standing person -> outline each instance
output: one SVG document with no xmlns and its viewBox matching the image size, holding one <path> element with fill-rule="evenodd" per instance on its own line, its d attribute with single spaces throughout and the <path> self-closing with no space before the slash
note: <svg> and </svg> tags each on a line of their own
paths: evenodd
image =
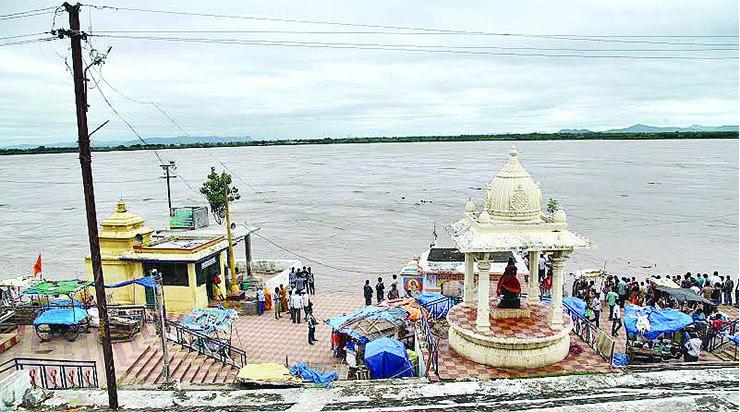
<svg viewBox="0 0 740 412">
<path fill-rule="evenodd" d="M 618 304 L 614 308 L 612 319 L 612 328 L 611 332 L 612 336 L 616 337 L 618 332 L 622 327 L 622 311 L 623 305 Z"/>
<path fill-rule="evenodd" d="M 306 276 L 308 293 L 311 295 L 315 295 L 315 294 L 314 273 L 313 275 L 310 265 L 307 269 L 307 278 Z"/>
<path fill-rule="evenodd" d="M 732 299 L 732 295 L 734 287 L 734 282 L 731 278 L 730 275 L 727 275 L 725 282 L 723 286 L 723 292 L 724 297 L 723 302 L 725 305 L 729 305 L 731 306 L 733 301 Z"/>
<path fill-rule="evenodd" d="M 540 282 L 544 281 L 544 280 L 546 276 L 546 258 L 544 253 L 541 253 L 538 262 L 538 270 L 539 280 Z"/>
<path fill-rule="evenodd" d="M 618 281 L 617 286 L 617 292 L 619 296 L 619 305 L 624 305 L 624 303 L 627 297 L 627 282 L 625 277 L 623 277 Z"/>
<path fill-rule="evenodd" d="M 385 286 L 383 282 L 382 277 L 378 277 L 378 282 L 375 287 L 376 291 L 376 295 L 377 303 L 381 303 L 384 299 L 384 294 Z"/>
<path fill-rule="evenodd" d="M 396 285 L 397 290 L 399 286 L 398 283 L 397 275 L 395 274 L 392 275 L 391 287 L 392 289 L 393 285 Z"/>
<path fill-rule="evenodd" d="M 264 313 L 265 303 L 266 300 L 264 292 L 262 289 L 258 289 L 256 294 L 257 296 L 257 306 L 258 316 L 260 316 Z"/>
<path fill-rule="evenodd" d="M 291 267 L 291 271 L 289 275 L 289 284 L 294 288 L 297 275 L 297 274 L 294 267 Z"/>
<path fill-rule="evenodd" d="M 281 305 L 280 304 L 281 309 L 281 313 L 282 312 L 288 311 L 289 308 L 287 291 L 286 290 L 283 286 L 284 285 L 280 284 L 279 289 L 279 293 Z"/>
<path fill-rule="evenodd" d="M 304 292 L 306 281 L 305 274 L 302 272 L 297 275 L 295 280 L 294 283 L 295 291 L 300 294 Z"/>
<path fill-rule="evenodd" d="M 609 306 L 609 320 L 613 320 L 613 317 L 614 309 L 617 304 L 619 297 L 619 296 L 616 291 L 616 286 L 614 286 L 607 294 L 606 299 Z"/>
<path fill-rule="evenodd" d="M 309 311 L 312 310 L 312 304 L 307 293 L 302 293 L 300 294 L 301 298 L 302 308 L 303 308 L 305 315 L 304 320 L 307 321 Z"/>
<path fill-rule="evenodd" d="M 370 281 L 366 280 L 363 288 L 363 292 L 366 306 L 370 306 L 372 303 L 373 290 L 371 286 L 370 285 Z"/>
<path fill-rule="evenodd" d="M 281 317 L 280 313 L 282 310 L 281 300 L 282 301 L 280 294 L 280 290 L 277 286 L 274 291 L 274 293 L 272 297 L 273 303 L 274 315 L 275 319 L 280 319 Z"/>
<path fill-rule="evenodd" d="M 711 299 L 715 304 L 716 305 L 721 305 L 722 289 L 721 291 L 722 285 L 718 282 L 714 284 L 713 290 L 711 295 Z"/>
<path fill-rule="evenodd" d="M 391 285 L 390 289 L 388 293 L 388 299 L 391 300 L 399 299 L 399 292 L 397 288 L 397 284 L 395 283 L 391 283 Z"/>
<path fill-rule="evenodd" d="M 590 321 L 595 322 L 597 330 L 600 326 L 600 315 L 602 308 L 600 296 L 600 293 L 597 292 L 595 296 L 591 302 L 591 308 L 594 318 Z"/>
<path fill-rule="evenodd" d="M 553 279 L 553 275 L 551 270 L 548 270 L 547 274 L 543 282 L 544 294 L 547 297 L 551 297 L 551 291 L 553 284 L 552 285 Z"/>
<path fill-rule="evenodd" d="M 301 315 L 302 301 L 301 297 L 297 292 L 293 292 L 291 298 L 292 318 L 294 323 L 301 324 Z"/>
<path fill-rule="evenodd" d="M 306 310 L 307 315 L 306 316 L 306 321 L 308 329 L 308 341 L 309 345 L 313 345 L 317 341 L 315 338 L 315 329 L 317 321 L 312 312 L 312 310 Z"/>
</svg>

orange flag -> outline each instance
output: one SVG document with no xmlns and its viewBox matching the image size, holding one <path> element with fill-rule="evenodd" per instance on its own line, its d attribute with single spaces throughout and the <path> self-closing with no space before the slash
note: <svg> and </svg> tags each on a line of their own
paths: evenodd
<svg viewBox="0 0 740 412">
<path fill-rule="evenodd" d="M 35 276 L 41 273 L 42 271 L 42 264 L 41 255 L 40 253 L 35 264 L 33 268 L 33 275 Z"/>
</svg>

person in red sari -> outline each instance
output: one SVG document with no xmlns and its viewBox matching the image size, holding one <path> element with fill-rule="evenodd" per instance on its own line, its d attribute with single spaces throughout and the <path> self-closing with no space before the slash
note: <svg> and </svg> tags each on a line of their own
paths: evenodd
<svg viewBox="0 0 740 412">
<path fill-rule="evenodd" d="M 496 295 L 500 298 L 498 308 L 520 308 L 521 306 L 520 300 L 521 286 L 516 276 L 517 272 L 517 268 L 513 258 L 509 258 L 508 262 L 503 274 L 498 282 Z"/>
</svg>

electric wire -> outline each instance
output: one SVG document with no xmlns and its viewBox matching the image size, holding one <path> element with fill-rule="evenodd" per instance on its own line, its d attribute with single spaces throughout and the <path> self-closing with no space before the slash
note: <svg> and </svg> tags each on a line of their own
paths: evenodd
<svg viewBox="0 0 740 412">
<path fill-rule="evenodd" d="M 0 15 L 0 18 L 10 17 L 20 15 L 31 13 L 33 13 L 56 9 L 59 6 L 50 6 L 48 7 L 35 9 L 18 12 Z"/>
<path fill-rule="evenodd" d="M 668 48 L 637 48 L 627 49 L 623 48 L 609 49 L 581 48 L 553 47 L 520 47 L 481 45 L 434 45 L 400 44 L 358 43 L 312 41 L 308 42 L 287 40 L 243 39 L 222 39 L 228 41 L 243 42 L 311 43 L 316 44 L 339 45 L 353 45 L 395 47 L 470 49 L 526 50 L 545 51 L 601 52 L 693 52 L 716 51 L 737 51 L 737 47 L 703 48 L 690 48 L 686 49 Z M 127 33 L 142 34 L 146 33 L 163 34 L 169 33 L 174 34 L 186 34 L 190 33 L 211 34 L 270 33 L 289 33 L 304 34 L 313 32 L 255 31 L 209 31 L 199 30 L 193 31 L 171 30 L 104 30 L 87 33 L 95 36 L 117 38 L 120 33 Z M 352 33 L 350 32 L 328 32 L 332 33 Z M 214 41 L 219 39 L 214 37 Z"/>
<path fill-rule="evenodd" d="M 343 43 L 259 40 L 227 39 L 172 37 L 113 35 L 93 35 L 100 38 L 111 38 L 153 41 L 233 45 L 252 46 L 270 46 L 339 49 L 374 50 L 411 52 L 465 55 L 493 56 L 542 57 L 569 58 L 629 59 L 688 60 L 736 60 L 738 56 L 682 56 L 610 54 L 580 54 L 546 53 L 494 52 L 474 50 L 456 49 L 446 46 L 417 46 L 365 43 Z M 430 47 L 445 47 L 437 49 Z"/>
<path fill-rule="evenodd" d="M 189 12 L 170 10 L 165 10 L 104 5 L 93 5 L 85 4 L 84 6 L 92 7 L 103 10 L 128 11 L 196 17 L 236 19 L 273 22 L 324 25 L 381 29 L 447 34 L 481 35 L 490 36 L 536 38 L 575 41 L 593 41 L 627 43 L 646 44 L 717 45 L 712 43 L 673 42 L 633 40 L 624 40 L 624 38 L 737 38 L 737 35 L 611 35 L 552 34 L 513 33 L 443 29 L 423 27 L 351 23 L 333 21 L 311 20 L 255 16 Z"/>
<path fill-rule="evenodd" d="M 37 43 L 52 42 L 50 41 L 60 40 L 56 37 L 46 37 L 48 38 L 30 39 L 13 41 L 5 42 L 0 42 L 0 47 L 21 45 Z"/>
<path fill-rule="evenodd" d="M 81 182 L 55 181 L 44 180 L 42 181 L 28 181 L 20 180 L 0 179 L 0 183 L 22 184 L 45 185 L 79 185 Z M 100 181 L 96 180 L 94 184 L 112 184 L 135 183 L 148 182 L 158 180 L 158 178 L 147 178 L 145 179 L 138 179 L 118 181 Z"/>
<path fill-rule="evenodd" d="M 113 112 L 132 132 L 140 141 L 146 145 L 150 145 L 136 130 L 131 123 L 116 110 L 105 95 L 102 90 L 99 86 L 99 83 L 94 74 L 93 71 L 89 71 L 90 77 L 95 84 L 96 85 L 95 89 L 97 89 L 99 93 L 105 102 L 108 106 Z M 165 162 L 161 157 L 156 150 L 152 150 L 161 163 L 164 164 Z"/>
</svg>

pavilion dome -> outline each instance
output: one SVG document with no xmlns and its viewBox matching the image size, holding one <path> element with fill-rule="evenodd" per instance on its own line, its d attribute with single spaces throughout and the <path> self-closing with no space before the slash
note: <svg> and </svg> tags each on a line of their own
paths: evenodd
<svg viewBox="0 0 740 412">
<path fill-rule="evenodd" d="M 523 167 L 519 161 L 517 149 L 512 145 L 507 163 L 501 168 L 487 188 L 485 196 L 485 208 L 493 221 L 523 222 L 539 220 L 541 216 L 542 195 L 540 187 L 535 183 L 531 176 Z"/>
</svg>

